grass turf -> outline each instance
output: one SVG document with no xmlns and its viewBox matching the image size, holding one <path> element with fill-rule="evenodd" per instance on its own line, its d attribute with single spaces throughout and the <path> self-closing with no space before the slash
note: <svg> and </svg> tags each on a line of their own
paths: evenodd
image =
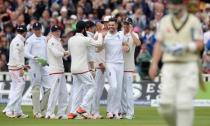
<svg viewBox="0 0 210 126">
<path fill-rule="evenodd" d="M 157 108 L 135 106 L 135 119 L 131 120 L 109 120 L 105 119 L 99 120 L 53 120 L 39 119 L 35 119 L 31 118 L 32 116 L 32 111 L 30 106 L 23 106 L 23 111 L 28 114 L 29 114 L 30 118 L 24 119 L 15 119 L 7 118 L 2 112 L 0 115 L 0 126 L 167 126 L 163 120 L 158 114 L 156 109 Z M 196 108 L 195 126 L 210 126 L 210 108 Z M 101 111 L 104 116 L 105 114 L 105 107 L 102 107 Z M 4 105 L 0 105 L 0 110 L 2 111 L 4 107 Z"/>
<path fill-rule="evenodd" d="M 209 100 L 210 98 L 210 82 L 207 82 L 206 85 L 206 90 L 207 88 L 206 92 L 204 92 L 199 89 L 198 93 L 197 94 L 196 99 L 205 99 Z"/>
</svg>

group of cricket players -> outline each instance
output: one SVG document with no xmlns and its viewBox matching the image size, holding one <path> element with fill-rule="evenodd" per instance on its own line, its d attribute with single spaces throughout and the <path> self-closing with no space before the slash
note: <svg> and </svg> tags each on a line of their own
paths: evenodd
<svg viewBox="0 0 210 126">
<path fill-rule="evenodd" d="M 135 47 L 140 45 L 140 41 L 137 34 L 132 31 L 132 26 L 133 22 L 131 18 L 127 18 L 122 21 L 122 30 L 117 32 L 117 21 L 114 17 L 105 16 L 102 23 L 99 22 L 95 24 L 90 21 L 78 21 L 76 25 L 76 34 L 68 40 L 68 50 L 63 49 L 60 38 L 61 30 L 59 26 L 55 25 L 51 27 L 51 33 L 46 37 L 42 36 L 41 30 L 42 26 L 38 22 L 33 24 L 33 34 L 25 40 L 26 28 L 23 26 L 17 26 L 17 34 L 10 44 L 9 71 L 12 80 L 11 89 L 9 96 L 10 99 L 6 107 L 3 111 L 7 117 L 27 118 L 29 116 L 22 112 L 20 104 L 25 83 L 23 78 L 24 70 L 29 70 L 32 87 L 31 93 L 32 93 L 33 112 L 34 118 L 61 119 L 99 119 L 103 118 L 99 111 L 100 103 L 100 98 L 102 94 L 106 77 L 109 85 L 107 101 L 106 118 L 111 119 L 134 119 L 134 106 L 132 86 L 132 75 L 135 69 L 134 62 L 134 53 Z M 149 72 L 150 78 L 154 79 L 158 71 L 158 63 L 161 58 L 164 64 L 161 71 L 162 75 L 161 81 L 160 104 L 159 112 L 164 118 L 169 126 L 192 126 L 194 117 L 193 108 L 193 102 L 200 80 L 199 75 L 200 71 L 198 66 L 199 54 L 203 47 L 203 35 L 200 21 L 192 14 L 188 13 L 185 4 L 187 4 L 186 0 L 169 0 L 169 4 L 170 14 L 163 17 L 157 30 L 157 42 L 155 46 L 152 60 Z M 71 55 L 71 72 L 73 79 L 73 83 L 70 96 L 68 96 L 65 79 L 63 62 L 62 58 Z M 24 58 L 29 59 L 29 64 L 25 66 Z M 56 105 L 58 110 L 55 111 Z M 40 99 L 40 93 L 42 96 Z"/>
<path fill-rule="evenodd" d="M 42 26 L 38 21 L 32 25 L 32 35 L 26 39 L 27 28 L 23 25 L 17 26 L 17 34 L 10 44 L 9 71 L 12 80 L 11 84 L 11 88 L 9 96 L 9 101 L 6 107 L 3 111 L 7 117 L 25 118 L 29 117 L 21 111 L 21 102 L 23 91 L 25 86 L 24 75 L 24 71 L 28 70 L 32 88 L 31 88 L 33 111 L 33 117 L 36 118 L 59 119 L 73 119 L 77 118 L 88 119 L 100 119 L 104 117 L 100 114 L 100 99 L 104 87 L 105 79 L 106 77 L 110 86 L 108 93 L 107 104 L 107 113 L 106 118 L 113 119 L 123 119 L 121 118 L 132 119 L 134 116 L 134 109 L 132 85 L 132 74 L 135 68 L 134 61 L 134 55 L 135 47 L 140 45 L 140 41 L 137 34 L 132 31 L 132 26 L 133 22 L 131 18 L 127 18 L 122 22 L 123 26 L 122 31 L 117 31 L 117 20 L 110 16 L 104 18 L 103 23 L 99 22 L 95 24 L 91 21 L 78 21 L 76 25 L 76 31 L 74 36 L 69 38 L 68 43 L 68 50 L 64 50 L 60 37 L 62 29 L 59 26 L 55 25 L 51 27 L 51 31 L 47 37 L 42 35 Z M 70 96 L 67 91 L 66 82 L 64 72 L 63 58 L 70 55 L 71 57 L 71 72 L 73 80 L 73 84 L 71 89 Z M 25 66 L 25 58 L 28 59 L 28 64 Z"/>
</svg>

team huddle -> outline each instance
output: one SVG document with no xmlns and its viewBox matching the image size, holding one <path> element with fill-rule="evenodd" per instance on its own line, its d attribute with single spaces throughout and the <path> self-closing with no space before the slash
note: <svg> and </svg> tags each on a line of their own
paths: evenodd
<svg viewBox="0 0 210 126">
<path fill-rule="evenodd" d="M 100 100 L 104 87 L 105 79 L 106 77 L 110 86 L 108 91 L 107 104 L 107 113 L 106 118 L 111 119 L 123 119 L 121 118 L 132 119 L 134 116 L 134 109 L 132 85 L 132 74 L 135 68 L 134 61 L 134 55 L 135 47 L 140 45 L 140 41 L 137 34 L 133 32 L 132 23 L 133 23 L 131 18 L 126 18 L 123 22 L 123 26 L 122 31 L 117 31 L 117 22 L 115 18 L 108 16 L 104 18 L 103 23 L 99 22 L 95 24 L 90 21 L 78 21 L 76 25 L 76 34 L 68 40 L 68 50 L 64 50 L 60 39 L 61 29 L 59 26 L 55 25 L 51 27 L 51 31 L 47 37 L 42 35 L 42 25 L 38 22 L 34 23 L 32 27 L 34 33 L 26 39 L 27 28 L 22 25 L 16 27 L 17 34 L 10 44 L 9 69 L 9 73 L 12 79 L 9 97 L 9 102 L 3 111 L 6 116 L 13 118 L 28 118 L 28 116 L 22 112 L 21 105 L 22 96 L 25 84 L 24 77 L 24 71 L 28 70 L 32 88 L 31 92 L 32 94 L 33 114 L 34 118 L 61 119 L 76 119 L 80 118 L 84 119 L 100 119 L 104 117 L 99 112 Z M 73 83 L 70 96 L 68 95 L 64 73 L 63 57 L 71 55 L 71 72 L 73 79 Z M 28 65 L 25 65 L 25 58 L 28 58 Z M 57 107 L 57 111 L 55 111 L 56 105 Z"/>
<path fill-rule="evenodd" d="M 7 116 L 11 118 L 28 118 L 28 116 L 22 112 L 21 105 L 22 94 L 25 86 L 24 75 L 25 70 L 29 71 L 32 88 L 31 92 L 32 94 L 33 114 L 34 118 L 59 119 L 99 119 L 103 118 L 99 111 L 100 103 L 100 98 L 102 94 L 106 77 L 110 86 L 108 90 L 106 118 L 111 119 L 133 119 L 134 115 L 134 107 L 132 85 L 132 74 L 135 68 L 134 61 L 134 55 L 135 47 L 140 45 L 140 41 L 137 34 L 133 32 L 132 26 L 133 22 L 131 18 L 127 18 L 122 21 L 122 30 L 117 32 L 117 22 L 115 18 L 105 16 L 102 23 L 99 22 L 95 24 L 90 21 L 78 21 L 76 25 L 76 34 L 68 40 L 68 50 L 64 50 L 60 41 L 61 29 L 58 25 L 51 26 L 51 32 L 47 37 L 43 36 L 41 31 L 42 25 L 38 22 L 33 24 L 33 34 L 28 38 L 25 37 L 27 32 L 26 27 L 21 25 L 17 27 L 17 34 L 10 44 L 9 71 L 12 80 L 9 97 L 9 101 L 3 112 Z M 159 71 L 158 64 L 161 59 L 163 63 L 161 71 L 161 87 L 159 103 L 159 112 L 169 126 L 193 126 L 194 114 L 194 106 L 193 102 L 199 85 L 205 91 L 200 66 L 200 54 L 204 47 L 202 26 L 198 18 L 192 14 L 188 12 L 186 5 L 188 4 L 188 0 L 169 0 L 169 7 L 170 13 L 162 18 L 157 28 L 156 41 L 149 70 L 150 79 L 154 79 Z M 68 95 L 64 73 L 63 57 L 71 55 L 71 72 L 73 79 L 71 91 L 71 96 Z M 29 60 L 29 64 L 25 65 L 24 57 Z"/>
</svg>

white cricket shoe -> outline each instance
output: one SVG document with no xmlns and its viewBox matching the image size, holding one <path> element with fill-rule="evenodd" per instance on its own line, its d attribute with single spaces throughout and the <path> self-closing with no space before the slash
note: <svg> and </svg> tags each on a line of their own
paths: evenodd
<svg viewBox="0 0 210 126">
<path fill-rule="evenodd" d="M 122 115 L 120 114 L 115 114 L 114 117 L 116 119 L 122 119 Z"/>
<path fill-rule="evenodd" d="M 86 119 L 94 119 L 92 115 L 88 113 L 84 113 L 82 114 L 79 115 L 83 117 Z"/>
<path fill-rule="evenodd" d="M 78 115 L 73 119 L 80 120 L 86 119 L 83 117 L 84 116 Z"/>
<path fill-rule="evenodd" d="M 38 119 L 43 118 L 44 118 L 44 114 L 43 116 L 41 113 L 37 113 L 33 115 L 33 117 Z"/>
<path fill-rule="evenodd" d="M 13 112 L 9 112 L 9 111 L 5 113 L 6 116 L 10 118 L 15 118 L 15 114 L 14 116 Z"/>
<path fill-rule="evenodd" d="M 102 118 L 104 117 L 99 114 L 94 114 L 93 117 L 93 119 L 104 119 Z"/>
<path fill-rule="evenodd" d="M 114 115 L 113 114 L 109 112 L 109 114 L 108 112 L 106 118 L 109 119 L 113 119 L 114 117 Z"/>
<path fill-rule="evenodd" d="M 5 109 L 3 110 L 2 111 L 2 112 L 5 116 L 6 113 L 6 109 Z"/>
<path fill-rule="evenodd" d="M 127 115 L 123 118 L 126 119 L 131 120 L 135 117 L 132 115 Z"/>
<path fill-rule="evenodd" d="M 55 117 L 57 118 L 55 119 L 60 119 L 64 120 L 68 119 L 67 115 L 59 115 Z"/>
<path fill-rule="evenodd" d="M 56 118 L 55 114 L 51 114 L 53 115 L 46 115 L 45 118 L 48 119 L 56 119 Z"/>
<path fill-rule="evenodd" d="M 19 114 L 15 114 L 15 118 L 28 118 L 30 117 L 26 114 L 23 113 Z"/>
</svg>

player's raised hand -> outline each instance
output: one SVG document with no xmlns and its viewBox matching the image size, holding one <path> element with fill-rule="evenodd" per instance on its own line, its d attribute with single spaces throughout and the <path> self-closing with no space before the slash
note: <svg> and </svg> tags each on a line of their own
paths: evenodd
<svg viewBox="0 0 210 126">
<path fill-rule="evenodd" d="M 133 27 L 130 23 L 129 27 L 129 31 L 130 33 L 133 32 Z"/>
</svg>

